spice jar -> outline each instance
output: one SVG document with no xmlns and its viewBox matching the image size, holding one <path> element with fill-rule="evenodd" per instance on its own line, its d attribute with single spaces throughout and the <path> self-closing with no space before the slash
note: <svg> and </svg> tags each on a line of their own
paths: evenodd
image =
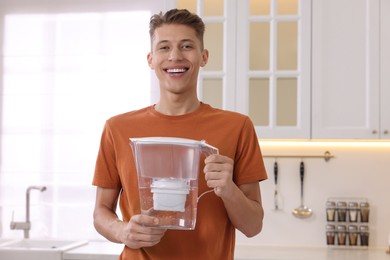
<svg viewBox="0 0 390 260">
<path fill-rule="evenodd" d="M 349 218 L 349 222 L 357 222 L 358 218 L 358 203 L 356 202 L 349 202 L 348 205 L 348 209 L 349 215 L 348 213 Z"/>
<path fill-rule="evenodd" d="M 326 227 L 326 236 L 327 244 L 330 245 L 334 245 L 335 243 L 335 235 L 336 231 L 335 229 L 335 225 L 329 224 Z"/>
<path fill-rule="evenodd" d="M 339 222 L 344 222 L 346 221 L 347 211 L 347 203 L 343 201 L 339 201 L 338 203 L 337 201 L 337 217 Z"/>
<path fill-rule="evenodd" d="M 336 209 L 336 203 L 333 201 L 327 201 L 326 206 L 326 213 L 327 221 L 333 221 L 331 222 L 335 221 L 336 213 L 335 215 Z"/>
<path fill-rule="evenodd" d="M 368 246 L 369 244 L 369 230 L 368 226 L 364 225 L 363 225 L 361 226 L 360 227 L 360 242 L 361 246 Z"/>
<path fill-rule="evenodd" d="M 348 231 L 349 245 L 351 246 L 355 246 L 357 245 L 358 235 L 358 227 L 355 225 L 349 225 L 348 227 Z"/>
<path fill-rule="evenodd" d="M 340 245 L 345 245 L 346 243 L 346 236 L 347 234 L 346 225 L 338 225 L 337 228 L 337 244 Z"/>
<path fill-rule="evenodd" d="M 369 204 L 368 202 L 361 202 L 360 205 L 360 221 L 363 222 L 369 222 L 369 215 L 370 211 Z"/>
</svg>

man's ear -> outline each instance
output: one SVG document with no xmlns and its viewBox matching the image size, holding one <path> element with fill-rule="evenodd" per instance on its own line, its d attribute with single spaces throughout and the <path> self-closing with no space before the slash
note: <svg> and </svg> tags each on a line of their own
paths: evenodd
<svg viewBox="0 0 390 260">
<path fill-rule="evenodd" d="M 200 65 L 202 67 L 203 67 L 207 64 L 209 55 L 209 53 L 207 49 L 204 49 L 202 52 L 202 61 Z"/>
<path fill-rule="evenodd" d="M 147 55 L 147 59 L 149 67 L 152 69 L 154 69 L 153 63 L 152 60 L 152 54 L 150 51 Z"/>
</svg>

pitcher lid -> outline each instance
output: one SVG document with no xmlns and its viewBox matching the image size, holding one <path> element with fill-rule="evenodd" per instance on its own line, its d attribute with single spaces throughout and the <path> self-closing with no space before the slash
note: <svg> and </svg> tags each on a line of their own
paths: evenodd
<svg viewBox="0 0 390 260">
<path fill-rule="evenodd" d="M 141 143 L 160 144 L 166 144 L 185 145 L 197 145 L 203 144 L 207 143 L 203 140 L 199 141 L 191 139 L 184 138 L 168 137 L 145 137 L 143 138 L 129 138 L 131 142 Z"/>
</svg>

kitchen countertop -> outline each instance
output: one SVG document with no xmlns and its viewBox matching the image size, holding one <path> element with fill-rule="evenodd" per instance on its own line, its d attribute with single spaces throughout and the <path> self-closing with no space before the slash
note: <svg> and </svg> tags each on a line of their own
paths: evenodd
<svg viewBox="0 0 390 260">
<path fill-rule="evenodd" d="M 350 249 L 346 247 L 342 248 L 338 248 L 334 247 L 330 248 L 326 247 L 303 247 L 281 246 L 269 246 L 247 245 L 236 245 L 235 260 L 344 260 L 348 259 L 359 260 L 390 260 L 390 255 L 386 253 L 386 249 L 376 249 L 358 248 Z"/>
<path fill-rule="evenodd" d="M 390 260 L 390 254 L 386 254 L 385 249 L 358 249 L 317 247 L 298 247 L 276 246 L 243 245 L 242 245 L 236 245 L 235 260 L 343 260 L 347 259 L 362 260 Z M 107 260 L 117 260 L 119 255 L 123 248 L 123 244 L 117 244 L 104 241 L 91 241 L 86 245 L 64 252 L 63 257 L 64 260 L 80 260 L 84 259 Z"/>
<path fill-rule="evenodd" d="M 75 248 L 64 252 L 63 255 L 63 260 L 85 260 L 89 259 L 100 260 L 117 260 L 119 255 L 122 251 L 124 246 L 123 244 L 119 244 L 106 241 L 90 241 L 87 245 Z"/>
</svg>

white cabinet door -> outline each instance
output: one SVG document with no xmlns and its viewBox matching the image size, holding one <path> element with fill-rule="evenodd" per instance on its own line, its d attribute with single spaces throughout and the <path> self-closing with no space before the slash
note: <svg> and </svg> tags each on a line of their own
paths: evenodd
<svg viewBox="0 0 390 260">
<path fill-rule="evenodd" d="M 312 65 L 312 138 L 375 139 L 380 137 L 380 113 L 379 46 L 379 19 L 380 13 L 379 0 L 314 0 L 313 5 Z"/>
<path fill-rule="evenodd" d="M 291 138 L 310 139 L 310 55 L 311 1 L 290 0 L 286 1 L 271 0 L 267 1 L 233 0 L 208 1 L 204 0 L 177 0 L 177 8 L 186 8 L 199 14 L 206 22 L 205 46 L 210 52 L 209 64 L 201 70 L 198 92 L 200 99 L 216 107 L 237 111 L 249 115 L 255 125 L 259 138 Z"/>
<path fill-rule="evenodd" d="M 390 1 L 386 0 L 381 0 L 381 56 L 381 94 L 381 126 L 380 135 L 381 139 L 390 139 Z"/>
<path fill-rule="evenodd" d="M 209 50 L 209 57 L 208 64 L 200 70 L 198 85 L 198 96 L 202 101 L 211 105 L 214 107 L 229 110 L 235 110 L 235 93 L 236 63 L 235 59 L 236 55 L 236 10 L 236 0 L 221 0 L 217 1 L 195 0 L 176 0 L 176 7 L 180 9 L 184 8 L 202 17 L 206 27 L 204 38 L 204 42 L 205 48 Z"/>
<path fill-rule="evenodd" d="M 249 115 L 254 123 L 259 138 L 298 139 L 310 139 L 310 31 L 311 1 L 272 1 L 240 1 L 237 7 L 237 58 L 236 107 L 237 111 Z"/>
</svg>

